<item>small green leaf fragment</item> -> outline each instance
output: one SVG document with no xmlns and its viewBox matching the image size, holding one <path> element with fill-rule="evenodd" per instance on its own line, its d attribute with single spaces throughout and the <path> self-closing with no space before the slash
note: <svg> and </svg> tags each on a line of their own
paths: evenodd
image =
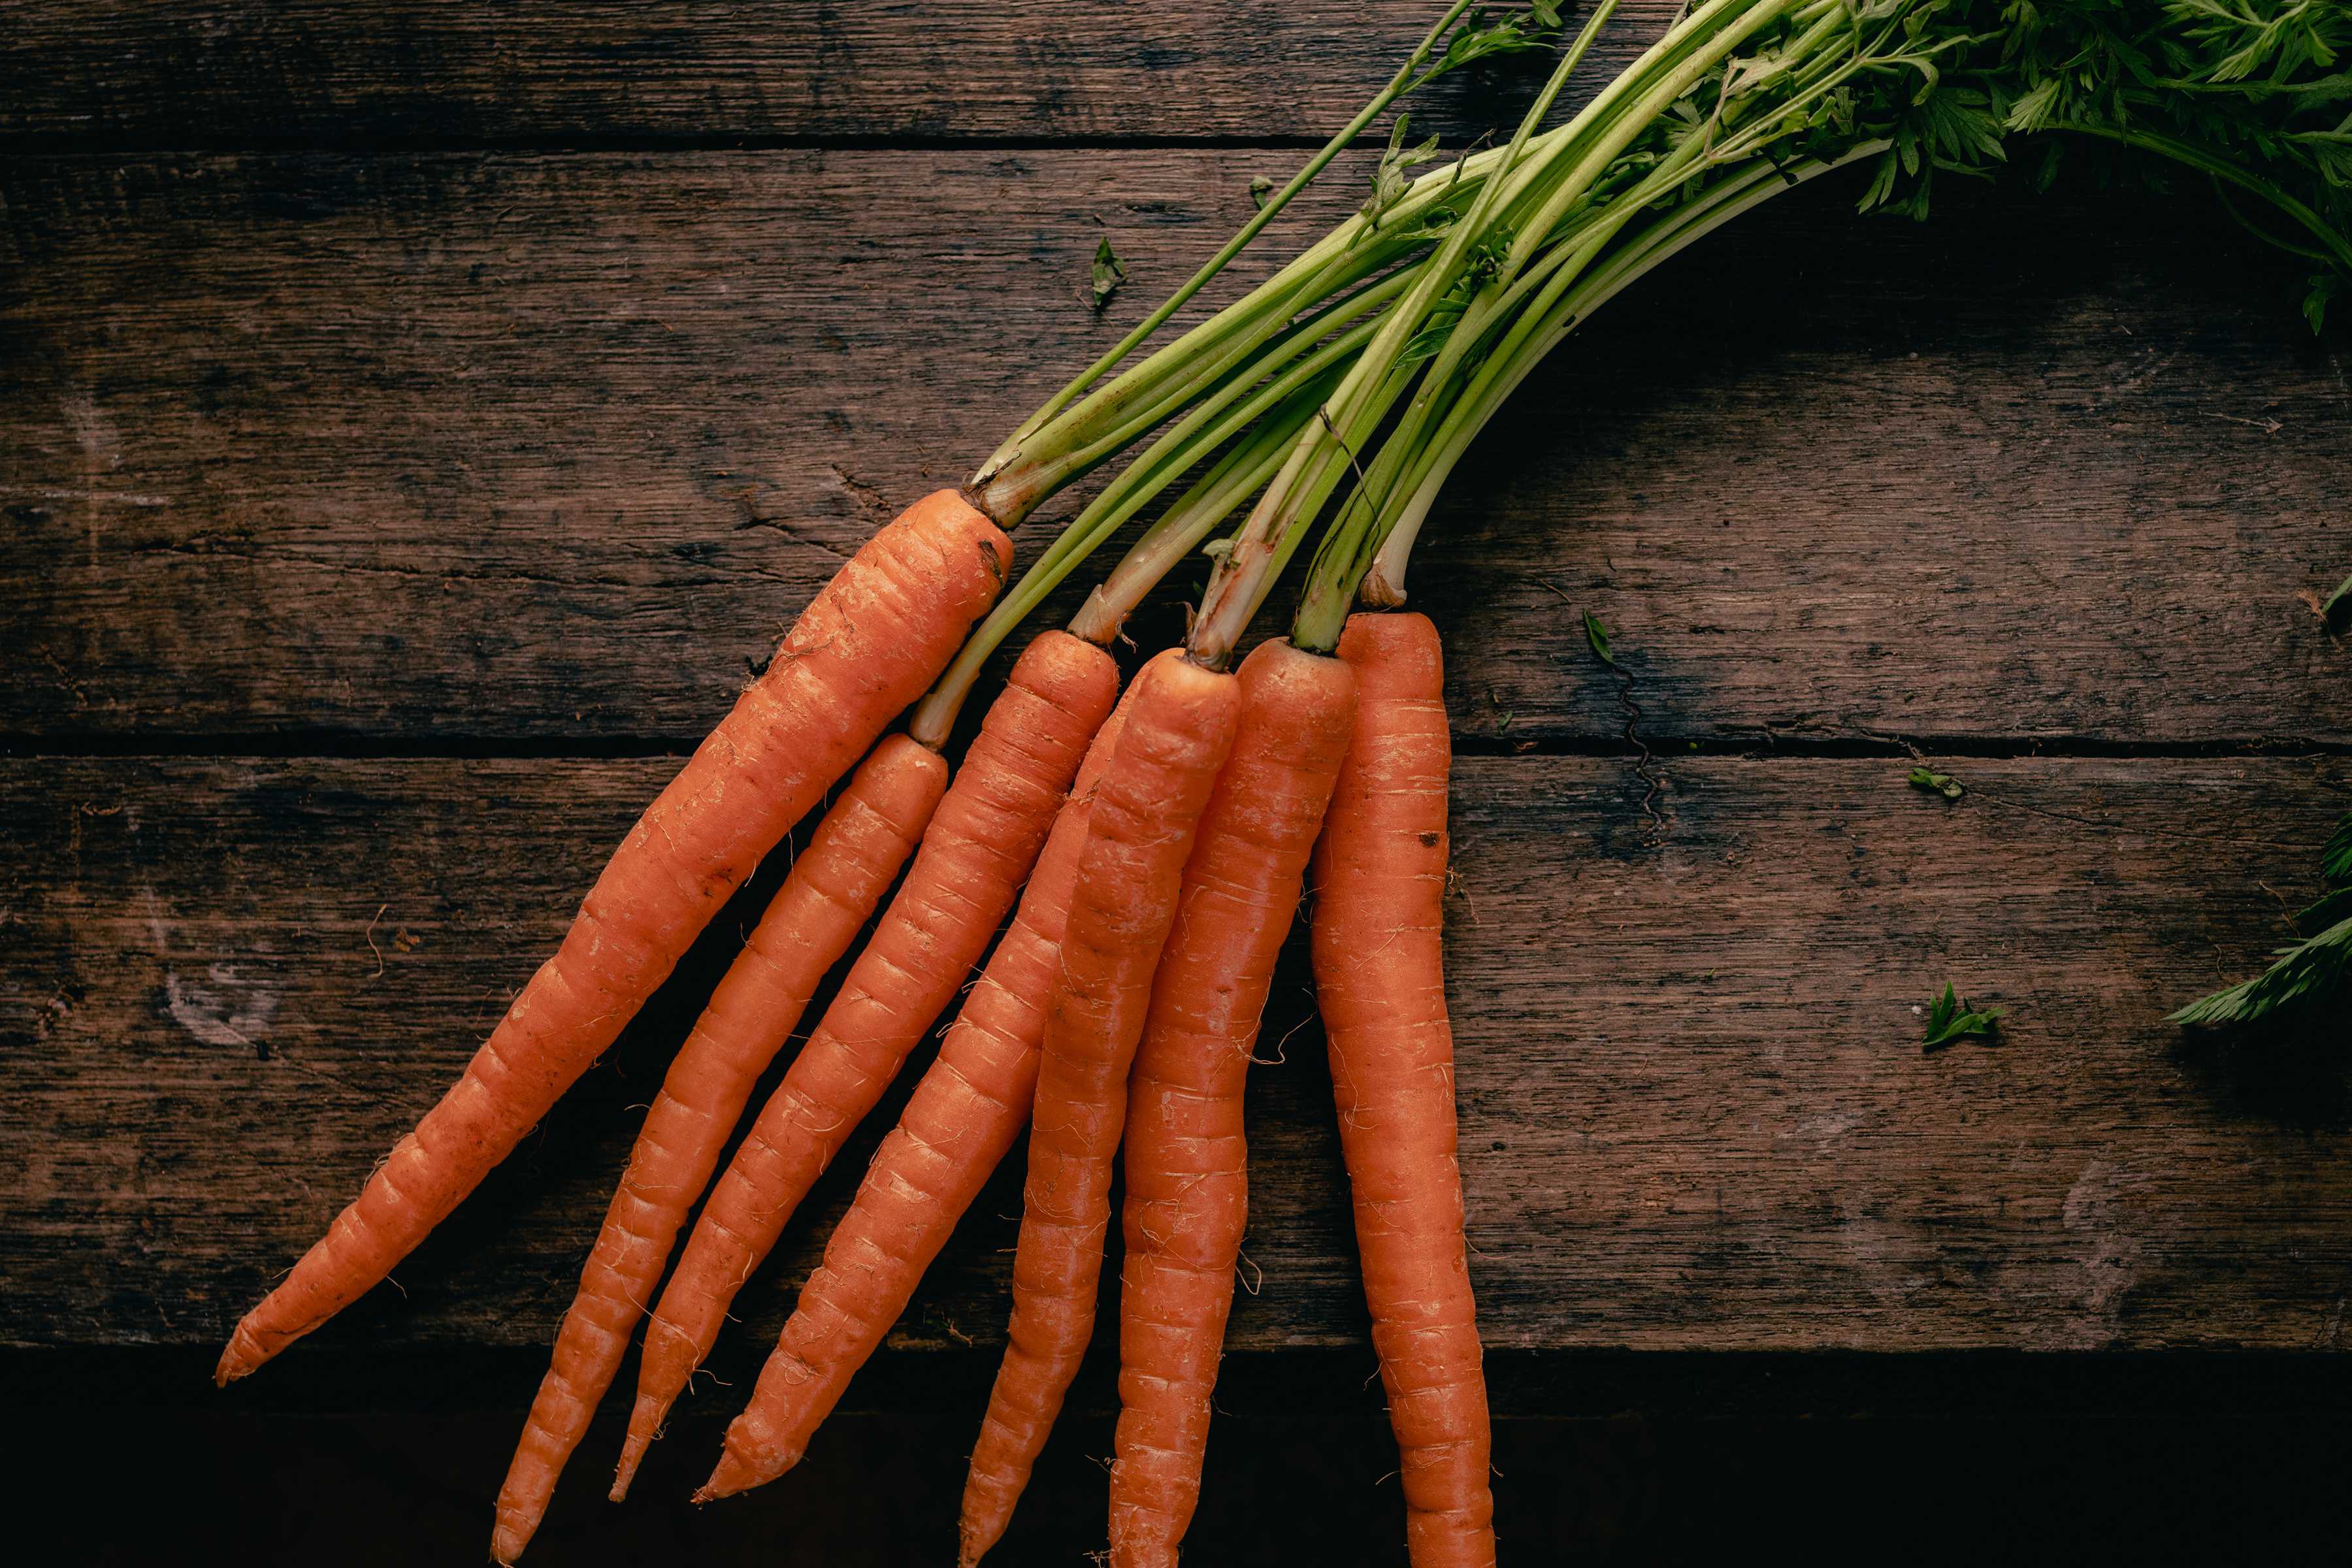
<svg viewBox="0 0 2352 1568">
<path fill-rule="evenodd" d="M 1548 40 L 1537 35 L 1559 31 L 1561 0 L 1532 0 L 1527 15 L 1508 15 L 1493 21 L 1483 7 L 1474 8 L 1457 24 L 1448 38 L 1443 56 L 1423 77 L 1425 81 L 1492 56 L 1513 54 L 1543 48 Z"/>
<path fill-rule="evenodd" d="M 1360 210 L 1376 229 L 1391 207 L 1404 197 L 1411 186 L 1411 170 L 1435 159 L 1441 141 L 1433 135 L 1418 144 L 1409 146 L 1405 142 L 1410 116 L 1400 113 L 1392 126 L 1391 137 L 1371 181 L 1373 193 Z"/>
<path fill-rule="evenodd" d="M 2339 636 L 2352 630 L 2352 576 L 2348 576 L 2322 604 L 2321 614 L 2329 631 Z"/>
<path fill-rule="evenodd" d="M 1589 609 L 1582 612 L 1582 624 L 1591 650 L 1601 661 L 1613 668 L 1618 665 L 1612 650 L 1612 634 L 1603 622 Z"/>
<path fill-rule="evenodd" d="M 1127 277 L 1125 261 L 1115 254 L 1108 238 L 1099 239 L 1090 269 L 1093 305 L 1096 310 L 1102 310 Z"/>
<path fill-rule="evenodd" d="M 1930 1005 L 1923 1049 L 1930 1052 L 1968 1037 L 1989 1038 L 1995 1035 L 2000 1020 L 2009 1015 L 2006 1007 L 1970 1009 L 1948 981 L 1944 993 Z"/>
<path fill-rule="evenodd" d="M 2188 1027 L 2234 1028 L 2263 1023 L 2338 997 L 2352 982 L 2352 918 L 2347 918 L 2294 946 L 2279 950 L 2272 968 L 2254 979 L 2197 1001 L 2170 1016 L 2169 1021 Z"/>
<path fill-rule="evenodd" d="M 2038 160 L 2030 174 L 2032 188 L 2038 194 L 2046 194 L 2055 183 L 2065 144 L 2062 140 L 2053 138 L 2043 144 Z"/>
<path fill-rule="evenodd" d="M 2324 327 L 2327 308 L 2339 290 L 2342 280 L 2340 275 L 2333 270 L 2323 270 L 2311 275 L 2303 305 L 2304 313 L 2315 335 L 2320 333 Z"/>
<path fill-rule="evenodd" d="M 2294 917 L 2294 923 L 2298 935 L 2308 938 L 2352 918 L 2352 888 L 2344 888 L 2326 894 Z"/>
<path fill-rule="evenodd" d="M 1250 180 L 1249 190 L 1255 205 L 1262 209 L 1270 195 L 1276 189 L 1276 182 L 1266 176 L 1259 175 Z"/>
<path fill-rule="evenodd" d="M 1965 794 L 1965 787 L 1952 776 L 1922 766 L 1912 769 L 1907 779 L 1913 787 L 1939 795 L 1948 800 L 1959 800 Z"/>
<path fill-rule="evenodd" d="M 2321 873 L 2323 879 L 2332 885 L 2352 883 L 2352 813 L 2347 813 L 2338 825 L 2322 852 Z"/>
</svg>

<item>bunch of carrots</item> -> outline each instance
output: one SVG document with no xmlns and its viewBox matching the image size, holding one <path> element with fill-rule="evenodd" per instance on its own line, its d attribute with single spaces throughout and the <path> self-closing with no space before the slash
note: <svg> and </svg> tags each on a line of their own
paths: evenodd
<svg viewBox="0 0 2352 1568">
<path fill-rule="evenodd" d="M 971 1461 L 960 1560 L 975 1564 L 1002 1536 L 1094 1331 L 1116 1160 L 1124 1159 L 1118 1429 L 1107 1525 L 1113 1564 L 1172 1563 L 1194 1508 L 1248 1200 L 1243 1094 L 1275 961 L 1312 881 L 1311 950 L 1376 1345 L 1400 1450 L 1412 1561 L 1422 1565 L 1493 1563 L 1486 1395 L 1465 1250 L 1442 951 L 1449 751 L 1436 629 L 1402 606 L 1407 557 L 1452 468 L 1513 388 L 1595 308 L 1737 214 L 1836 168 L 1874 169 L 1864 205 L 1922 211 L 1929 181 L 2000 158 L 2009 137 L 2059 134 L 2158 153 L 2271 203 L 2332 279 L 2352 267 L 2316 143 L 2282 140 L 2324 106 L 2343 12 L 2254 0 L 2245 16 L 2183 0 L 2065 0 L 2021 21 L 2016 0 L 1715 0 L 1697 5 L 1575 116 L 1546 130 L 1552 105 L 1616 7 L 1598 3 L 1507 142 L 1413 177 L 1401 115 L 1365 207 L 1242 298 L 1130 365 L 1129 359 L 1398 98 L 1481 57 L 1551 48 L 1561 17 L 1549 3 L 1496 19 L 1454 0 L 1385 87 L 1187 283 L 1015 431 L 961 489 L 926 497 L 877 533 L 804 610 L 767 667 L 622 843 L 565 936 L 448 1091 L 229 1341 L 217 1380 L 243 1377 L 387 1277 L 606 1048 L 763 856 L 814 816 L 806 845 L 674 1058 L 620 1180 L 498 1500 L 492 1556 L 515 1562 L 646 1321 L 615 1500 L 797 1206 L 940 1017 L 954 1018 L 801 1296 L 698 1500 L 758 1487 L 795 1465 L 995 1167 L 1030 1132 L 1007 1346 Z M 1060 581 L 1181 481 L 1070 624 L 1030 640 L 953 770 L 945 743 L 987 660 Z M 1184 644 L 1149 659 L 1122 693 L 1110 644 L 1166 573 L 1204 549 L 1216 563 Z M 1007 592 L 1013 530 L 1050 497 L 1139 446 Z M 869 922 L 873 931 L 723 1172 L 718 1161 L 803 1012 Z M 1318 538 L 1290 634 L 1238 658 L 1251 621 L 1308 537 Z M 2167 120 L 2168 88 L 2126 68 L 2126 47 L 2205 72 L 2223 97 Z"/>
</svg>

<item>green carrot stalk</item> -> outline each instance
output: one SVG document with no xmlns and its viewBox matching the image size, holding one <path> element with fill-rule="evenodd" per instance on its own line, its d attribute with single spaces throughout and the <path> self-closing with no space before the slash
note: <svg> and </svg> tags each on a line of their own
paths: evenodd
<svg viewBox="0 0 2352 1568">
<path fill-rule="evenodd" d="M 1259 210 L 1202 268 L 1117 343 L 1035 411 L 973 478 L 974 488 L 985 488 L 992 471 L 1005 467 L 1020 450 L 1022 441 L 1045 426 L 1160 328 L 1226 266 L 1396 99 L 1429 79 L 1421 73 L 1434 47 L 1475 0 L 1453 0 L 1384 88 L 1291 179 L 1260 204 Z"/>
<path fill-rule="evenodd" d="M 2243 16 L 2210 7 L 2170 7 L 2157 23 L 2115 0 L 2054 0 L 2030 26 L 1985 27 L 1993 0 L 1721 0 L 1691 15 L 1561 132 L 1540 138 L 1541 162 L 1508 176 L 1545 195 L 1520 225 L 1490 224 L 1479 262 L 1446 283 L 1454 309 L 1422 332 L 1432 362 L 1401 408 L 1360 408 L 1351 434 L 1383 433 L 1377 453 L 1350 452 L 1356 489 L 1328 522 L 1292 632 L 1299 647 L 1331 647 L 1351 603 L 1400 604 L 1406 560 L 1450 469 L 1511 390 L 1578 322 L 1638 277 L 1740 212 L 1832 169 L 1877 162 L 1864 206 L 1920 212 L 1936 171 L 1975 173 L 2002 159 L 2005 135 L 2084 133 L 2165 156 L 2263 199 L 2314 237 L 2314 247 L 2287 247 L 2325 265 L 2307 307 L 2315 321 L 2338 279 L 2352 275 L 2351 122 L 2288 129 L 2276 104 L 2305 115 L 2352 98 L 2343 77 L 2310 77 L 2352 39 L 2352 8 L 2314 10 L 2300 0 L 2253 0 Z M 2231 93 L 2275 111 L 2231 120 L 2191 93 Z M 2201 48 L 2200 73 L 2160 79 L 2147 60 L 2178 64 Z M 2105 95 L 2081 87 L 2094 61 L 2112 73 Z M 1459 247 L 1417 264 L 1426 273 L 1462 251 Z M 1631 220 L 1661 206 L 1673 216 L 1637 226 Z M 1735 35 L 1747 56 L 1720 49 Z"/>
<path fill-rule="evenodd" d="M 1477 241 L 1540 121 L 1614 11 L 1616 0 L 1603 0 L 1521 121 L 1500 162 L 1475 195 L 1468 215 L 1450 226 L 1433 258 L 1418 269 L 1413 288 L 1384 321 L 1379 332 L 1299 441 L 1213 574 L 1188 645 L 1192 658 L 1215 668 L 1230 659 L 1241 635 L 1320 504 L 1336 487 L 1347 464 L 1358 464 L 1357 449 L 1371 432 L 1367 422 L 1412 379 L 1399 374 L 1399 360 L 1441 292 Z M 1738 0 L 1717 0 L 1710 11 L 1738 4 Z"/>
</svg>

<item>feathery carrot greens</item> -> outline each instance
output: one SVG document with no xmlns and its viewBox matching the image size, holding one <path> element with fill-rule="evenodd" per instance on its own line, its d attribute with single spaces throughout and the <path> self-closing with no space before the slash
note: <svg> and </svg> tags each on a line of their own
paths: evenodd
<svg viewBox="0 0 2352 1568">
<path fill-rule="evenodd" d="M 2036 144 L 2035 183 L 2046 185 L 2068 149 L 2112 175 L 2125 154 L 2148 155 L 2204 175 L 2227 202 L 2253 195 L 2278 220 L 2255 232 L 2315 264 L 2305 304 L 2315 327 L 2352 264 L 2352 74 L 2333 69 L 2352 39 L 2352 8 L 2304 0 L 1714 0 L 1693 10 L 1564 127 L 1530 136 L 1558 83 L 1537 104 L 1491 189 L 1415 268 L 1418 279 L 1300 440 L 1204 595 L 1195 652 L 1224 658 L 1305 529 L 1330 508 L 1293 631 L 1301 647 L 1329 647 L 1361 589 L 1370 602 L 1400 603 L 1405 562 L 1429 507 L 1469 442 L 1528 371 L 1598 305 L 1704 234 L 1784 190 L 1841 167 L 1867 166 L 1860 207 L 1925 217 L 1937 175 L 1983 177 L 2009 160 L 2014 143 Z"/>
<path fill-rule="evenodd" d="M 2295 917 L 2294 926 L 2303 942 L 2277 950 L 2272 968 L 2253 979 L 2196 1002 L 2171 1016 L 2171 1022 L 2189 1026 L 2238 1030 L 2277 1025 L 2292 1027 L 2316 1017 L 2321 1008 L 2352 1000 L 2352 813 L 2346 814 L 2320 854 L 2320 878 L 2331 889 Z"/>
<path fill-rule="evenodd" d="M 1954 986 L 1948 981 L 1943 993 L 1930 1006 L 1925 1030 L 1923 1049 L 1931 1052 L 1966 1038 L 1992 1038 L 2008 1010 L 2004 1007 L 1973 1008 L 1958 996 Z"/>
<path fill-rule="evenodd" d="M 1566 124 L 1539 127 L 1615 6 L 1601 0 L 1507 146 L 1411 176 L 1436 150 L 1398 116 L 1363 208 L 1249 295 L 1083 401 L 1072 401 L 1139 335 L 1093 369 L 983 468 L 979 482 L 1008 490 L 1064 482 L 1189 402 L 1192 410 L 1081 513 L 982 627 L 917 717 L 918 734 L 941 733 L 990 649 L 1090 552 L 1185 475 L 1215 459 L 1090 599 L 1075 629 L 1104 638 L 1163 574 L 1255 493 L 1247 521 L 1217 552 L 1189 643 L 1195 658 L 1222 667 L 1294 553 L 1320 529 L 1291 634 L 1300 647 L 1329 650 L 1354 604 L 1401 605 L 1410 553 L 1444 482 L 1482 428 L 1543 358 L 1600 306 L 1708 233 L 1785 191 L 1841 169 L 1864 170 L 1859 209 L 1926 218 L 1938 178 L 1987 178 L 2016 155 L 2038 189 L 2077 163 L 2096 179 L 2150 178 L 2166 164 L 2203 177 L 2235 217 L 2265 240 L 2312 263 L 2303 307 L 2315 331 L 2352 271 L 2351 8 L 2331 0 L 1711 0 L 1695 6 Z M 1263 221 L 1396 97 L 1449 65 L 1522 45 L 1454 6 L 1366 112 L 1257 216 Z M 1138 334 L 1146 334 L 1258 228 L 1257 221 Z M 1538 5 L 1526 26 L 1548 31 L 1559 13 Z M 1436 66 L 1423 65 L 1451 28 Z"/>
</svg>

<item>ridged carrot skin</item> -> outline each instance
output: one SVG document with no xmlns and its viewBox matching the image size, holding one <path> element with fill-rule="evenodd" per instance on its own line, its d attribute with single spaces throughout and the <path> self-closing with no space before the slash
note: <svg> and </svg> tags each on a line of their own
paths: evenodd
<svg viewBox="0 0 2352 1568">
<path fill-rule="evenodd" d="M 1097 794 L 1044 1037 L 1014 1276 L 1010 1340 L 976 1447 L 963 1500 L 961 1562 L 973 1563 L 1001 1538 L 1091 1336 L 1108 1216 L 1108 1190 L 1125 1118 L 1127 1081 L 1198 819 L 1232 744 L 1239 710 L 1239 683 L 1171 652 L 1156 658 L 1139 674 L 1123 731 Z"/>
<path fill-rule="evenodd" d="M 1108 1526 L 1111 1568 L 1171 1568 L 1197 1503 L 1215 1382 L 1248 1207 L 1243 1092 L 1278 953 L 1297 913 L 1305 872 L 1348 748 L 1355 714 L 1355 674 L 1343 661 L 1271 641 L 1254 651 L 1237 671 L 1242 699 L 1238 731 L 1192 848 L 1129 1087 L 1118 1417 Z"/>
<path fill-rule="evenodd" d="M 395 1147 L 352 1202 L 274 1290 L 238 1323 L 215 1368 L 218 1384 L 246 1375 L 380 1282 L 501 1160 L 618 1035 L 738 885 L 944 668 L 973 621 L 993 603 L 1010 563 L 1010 540 L 955 492 L 940 491 L 915 504 L 870 539 L 809 605 L 758 678 L 628 834 L 592 889 L 558 951 L 530 979 L 452 1089 Z"/>
<path fill-rule="evenodd" d="M 947 784 L 949 767 L 937 753 L 902 734 L 886 737 L 854 775 L 813 835 L 676 1057 L 648 1114 L 588 1261 L 499 1497 L 491 1554 L 500 1563 L 513 1563 L 541 1521 L 560 1475 L 609 1388 L 692 1205 L 699 1198 L 761 1074 L 793 1031 L 818 984 L 848 948 L 919 841 Z"/>
<path fill-rule="evenodd" d="M 1433 626 L 1415 613 L 1353 616 L 1338 650 L 1359 677 L 1359 721 L 1314 865 L 1316 897 L 1311 948 L 1374 1340 L 1400 1452 L 1410 1560 L 1415 1568 L 1487 1568 L 1495 1563 L 1488 1412 L 1464 1232 L 1465 1212 L 1457 1155 L 1453 1051 L 1443 973 L 1443 905 L 1447 876 L 1450 740 L 1443 700 L 1442 649 Z"/>
<path fill-rule="evenodd" d="M 892 1133 L 885 1140 L 763 1368 L 751 1403 L 730 1426 L 713 1489 L 730 1493 L 773 1479 L 795 1465 L 850 1382 L 905 1309 L 919 1279 L 1030 1118 L 1045 1016 L 1091 813 L 1092 797 L 1125 721 L 1123 705 L 1099 730 L 1021 899 L 1019 909 Z"/>
<path fill-rule="evenodd" d="M 714 1187 L 647 1331 L 617 1490 L 624 1490 L 638 1458 L 719 1332 L 734 1296 L 772 1248 L 795 1208 L 933 1024 L 966 984 L 1027 877 L 1087 750 L 1118 695 L 1116 662 L 1097 646 L 1058 631 L 1043 634 L 1024 650 L 942 800 L 900 889 L 826 1012 Z"/>
</svg>

